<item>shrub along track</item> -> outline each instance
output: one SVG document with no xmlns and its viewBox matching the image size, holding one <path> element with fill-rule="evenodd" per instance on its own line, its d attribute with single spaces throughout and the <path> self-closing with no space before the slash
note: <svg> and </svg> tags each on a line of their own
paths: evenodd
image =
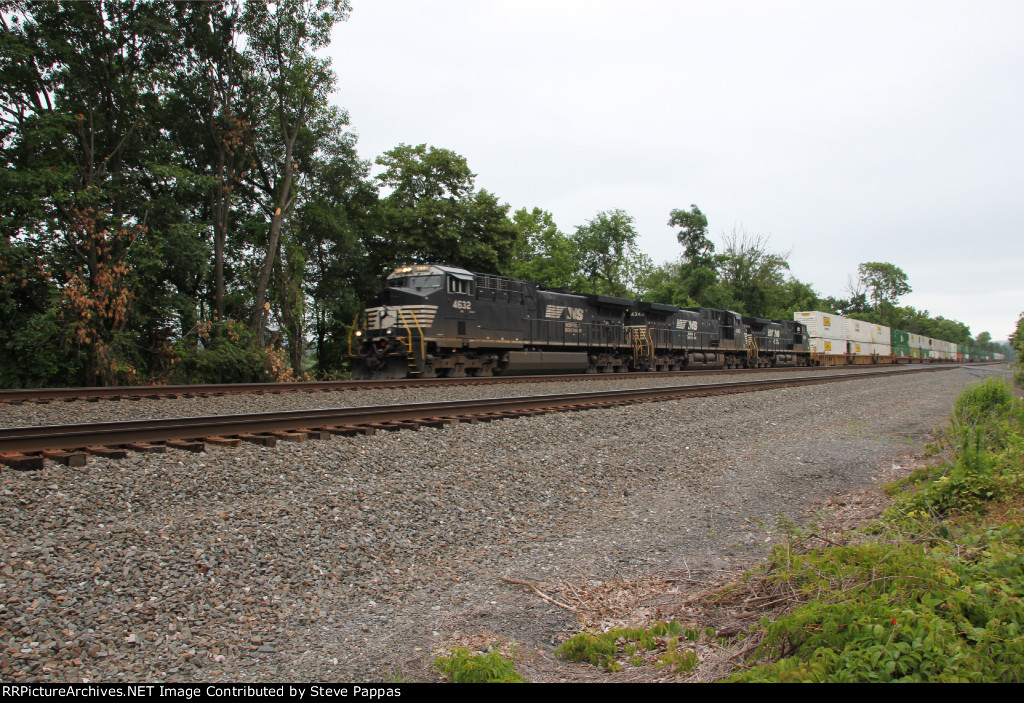
<svg viewBox="0 0 1024 703">
<path fill-rule="evenodd" d="M 45 459 L 76 466 L 84 465 L 87 454 L 123 459 L 130 452 L 165 452 L 170 448 L 202 452 L 206 443 L 237 446 L 243 441 L 274 447 L 279 440 L 329 439 L 332 435 L 371 434 L 378 430 L 418 429 L 423 426 L 440 427 L 460 422 L 476 422 L 562 411 L 573 411 L 687 397 L 739 393 L 876 377 L 889 375 L 947 370 L 958 367 L 945 366 L 896 370 L 823 374 L 776 379 L 579 393 L 394 405 L 213 416 L 12 428 L 0 430 L 0 463 L 22 470 L 42 469 Z"/>
</svg>

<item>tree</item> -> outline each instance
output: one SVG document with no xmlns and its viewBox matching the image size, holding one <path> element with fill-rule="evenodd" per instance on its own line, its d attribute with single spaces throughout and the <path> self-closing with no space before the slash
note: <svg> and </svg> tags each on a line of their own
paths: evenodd
<svg viewBox="0 0 1024 703">
<path fill-rule="evenodd" d="M 379 234 L 368 244 L 368 249 L 375 254 L 376 264 L 382 271 L 403 263 L 444 263 L 482 272 L 505 273 L 513 257 L 519 232 L 508 216 L 509 207 L 488 191 L 474 189 L 475 177 L 464 158 L 452 151 L 422 144 L 415 146 L 401 144 L 375 160 L 385 170 L 376 177 L 381 186 L 390 191 L 379 203 L 377 213 Z"/>
<path fill-rule="evenodd" d="M 1016 354 L 1017 364 L 1017 370 L 1015 376 L 1015 380 L 1018 385 L 1024 386 L 1024 313 L 1020 313 L 1014 332 L 1010 335 L 1009 339 L 1012 350 Z"/>
<path fill-rule="evenodd" d="M 366 264 L 368 253 L 364 242 L 369 241 L 376 230 L 372 214 L 377 204 L 377 190 L 368 179 L 369 163 L 357 159 L 353 137 L 348 134 L 339 134 L 321 144 L 319 161 L 309 176 L 302 203 L 296 212 L 295 237 L 302 247 L 305 263 L 304 279 L 316 352 L 316 368 L 322 375 L 335 374 L 343 370 L 347 362 L 347 341 L 349 328 L 357 312 L 363 308 L 366 298 L 381 287 L 382 272 Z"/>
<path fill-rule="evenodd" d="M 866 288 L 876 310 L 880 309 L 885 304 L 896 307 L 899 297 L 913 291 L 908 283 L 907 274 L 901 269 L 893 264 L 881 262 L 860 263 L 858 270 L 860 281 Z"/>
<path fill-rule="evenodd" d="M 677 235 L 678 242 L 684 247 L 683 259 L 686 263 L 697 268 L 714 268 L 714 245 L 707 236 L 708 222 L 706 217 L 695 204 L 691 204 L 691 208 L 689 212 L 679 209 L 673 209 L 670 213 L 669 226 L 677 226 L 681 228 Z"/>
<path fill-rule="evenodd" d="M 725 237 L 723 254 L 720 259 L 722 280 L 732 295 L 733 305 L 738 311 L 751 316 L 767 317 L 772 310 L 778 308 L 784 295 L 783 290 L 786 279 L 784 272 L 789 270 L 788 258 L 790 252 L 778 253 L 769 250 L 770 237 L 766 235 L 752 235 L 742 230 L 735 230 Z"/>
<path fill-rule="evenodd" d="M 513 213 L 512 221 L 518 232 L 516 250 L 509 268 L 509 275 L 525 280 L 532 281 L 550 288 L 568 287 L 573 284 L 578 266 L 573 245 L 569 238 L 559 230 L 550 212 L 535 208 L 531 211 L 522 208 Z"/>
<path fill-rule="evenodd" d="M 684 249 L 678 263 L 664 266 L 648 283 L 652 298 L 667 298 L 684 306 L 713 305 L 720 297 L 720 289 L 716 286 L 719 275 L 717 268 L 719 263 L 714 254 L 715 246 L 707 236 L 708 220 L 696 205 L 692 203 L 690 211 L 672 209 L 668 225 L 681 227 L 676 237 Z"/>
<path fill-rule="evenodd" d="M 135 380 L 142 352 L 128 331 L 142 322 L 134 300 L 140 289 L 133 255 L 140 241 L 159 239 L 174 222 L 154 219 L 153 191 L 168 186 L 166 172 L 174 169 L 175 151 L 159 132 L 165 117 L 162 101 L 163 78 L 181 63 L 181 46 L 173 41 L 176 7 L 142 2 L 52 3 L 8 2 L 2 7 L 3 38 L 0 62 L 5 78 L 0 106 L 3 159 L 4 240 L 13 247 L 24 248 L 45 260 L 54 295 L 47 298 L 45 315 L 56 315 L 61 333 L 53 343 L 63 344 L 65 380 L 99 383 Z"/>
<path fill-rule="evenodd" d="M 264 97 L 255 109 L 254 120 L 259 126 L 256 137 L 256 165 L 246 182 L 264 197 L 259 205 L 268 222 L 260 269 L 256 281 L 251 326 L 262 345 L 269 312 L 267 292 L 280 251 L 282 231 L 297 202 L 300 172 L 298 161 L 315 153 L 319 137 L 343 129 L 348 117 L 328 104 L 336 80 L 328 59 L 320 58 L 316 52 L 329 44 L 331 31 L 335 23 L 347 18 L 350 8 L 346 0 L 283 0 L 275 5 L 247 3 L 240 22 L 247 41 L 245 53 L 251 63 L 251 95 Z"/>
<path fill-rule="evenodd" d="M 576 231 L 570 238 L 578 260 L 578 270 L 575 286 L 579 292 L 598 293 L 623 297 L 631 295 L 630 291 L 651 267 L 650 261 L 638 248 L 636 242 L 638 235 L 634 226 L 634 218 L 621 210 L 612 210 L 599 213 L 584 225 L 577 227 Z"/>
<path fill-rule="evenodd" d="M 844 315 L 854 315 L 867 312 L 871 309 L 868 303 L 867 296 L 868 286 L 862 277 L 855 278 L 852 274 L 848 274 L 845 290 L 849 297 L 844 306 Z"/>
</svg>

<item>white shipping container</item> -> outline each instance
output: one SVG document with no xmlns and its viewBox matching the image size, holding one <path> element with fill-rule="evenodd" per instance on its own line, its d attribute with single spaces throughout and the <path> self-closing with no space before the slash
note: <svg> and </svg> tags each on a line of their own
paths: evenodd
<svg viewBox="0 0 1024 703">
<path fill-rule="evenodd" d="M 851 342 L 872 343 L 872 330 L 873 324 L 851 318 L 847 318 L 846 323 L 846 339 Z"/>
<path fill-rule="evenodd" d="M 892 352 L 891 344 L 874 343 L 871 345 L 872 349 L 872 353 L 881 356 L 890 356 Z"/>
<path fill-rule="evenodd" d="M 924 338 L 920 335 L 913 334 L 909 334 L 909 338 L 908 343 L 909 347 L 913 349 L 922 349 L 922 342 Z"/>
<path fill-rule="evenodd" d="M 846 341 L 842 339 L 815 337 L 810 337 L 810 351 L 819 353 L 830 354 L 846 354 Z"/>
<path fill-rule="evenodd" d="M 850 341 L 848 343 L 848 349 L 849 353 L 856 355 L 864 356 L 872 354 L 872 342 Z"/>
<path fill-rule="evenodd" d="M 872 343 L 891 346 L 891 328 L 882 325 L 872 324 L 871 329 Z"/>
<path fill-rule="evenodd" d="M 833 340 L 844 340 L 846 336 L 846 318 L 838 315 L 816 311 L 794 312 L 794 320 L 807 326 L 809 337 Z"/>
</svg>

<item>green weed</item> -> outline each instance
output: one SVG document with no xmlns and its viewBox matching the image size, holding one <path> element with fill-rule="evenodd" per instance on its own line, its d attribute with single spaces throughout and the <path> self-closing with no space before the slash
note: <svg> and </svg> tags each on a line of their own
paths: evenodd
<svg viewBox="0 0 1024 703">
<path fill-rule="evenodd" d="M 588 662 L 596 666 L 601 666 L 610 672 L 621 671 L 620 657 L 635 667 L 643 665 L 643 653 L 664 649 L 657 661 L 657 666 L 668 666 L 678 673 L 689 672 L 699 662 L 696 653 L 689 650 L 678 651 L 678 636 L 684 632 L 684 626 L 678 621 L 658 622 L 648 628 L 615 628 L 603 633 L 584 632 L 575 635 L 556 649 L 556 654 L 573 661 Z M 690 632 L 696 632 L 695 628 L 686 629 L 687 637 L 694 641 L 696 637 L 689 638 Z"/>
<path fill-rule="evenodd" d="M 967 390 L 957 401 L 946 437 L 948 459 L 918 470 L 887 488 L 897 501 L 872 532 L 891 541 L 798 552 L 786 545 L 776 548 L 765 578 L 808 600 L 792 613 L 761 625 L 763 639 L 755 657 L 756 666 L 729 679 L 733 681 L 819 681 L 838 682 L 943 681 L 1024 681 L 1024 524 L 1019 511 L 1006 510 L 995 524 L 979 519 L 996 502 L 1020 497 L 1024 466 L 1024 409 L 999 380 L 988 380 Z"/>
<path fill-rule="evenodd" d="M 468 649 L 459 647 L 448 656 L 438 657 L 435 661 L 435 668 L 443 674 L 453 683 L 526 683 L 516 670 L 513 663 L 496 652 L 485 654 L 474 654 Z"/>
</svg>

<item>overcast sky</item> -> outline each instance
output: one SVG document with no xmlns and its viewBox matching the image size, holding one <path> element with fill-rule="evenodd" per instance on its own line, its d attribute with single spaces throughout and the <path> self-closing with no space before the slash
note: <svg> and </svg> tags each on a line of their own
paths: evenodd
<svg viewBox="0 0 1024 703">
<path fill-rule="evenodd" d="M 914 292 L 900 301 L 1006 339 L 1024 306 L 1024 3 L 1017 0 L 756 1 L 450 0 L 353 0 L 352 18 L 336 27 L 330 53 L 340 81 L 335 103 L 349 111 L 361 158 L 372 159 L 401 143 L 448 148 L 466 157 L 478 184 L 512 206 L 548 209 L 566 234 L 604 210 L 620 208 L 635 218 L 642 249 L 658 263 L 676 258 L 681 250 L 667 222 L 670 210 L 697 204 L 707 216 L 713 241 L 734 229 L 770 236 L 773 249 L 790 253 L 791 273 L 824 295 L 839 296 L 860 262 L 887 261 L 904 269 Z"/>
</svg>

